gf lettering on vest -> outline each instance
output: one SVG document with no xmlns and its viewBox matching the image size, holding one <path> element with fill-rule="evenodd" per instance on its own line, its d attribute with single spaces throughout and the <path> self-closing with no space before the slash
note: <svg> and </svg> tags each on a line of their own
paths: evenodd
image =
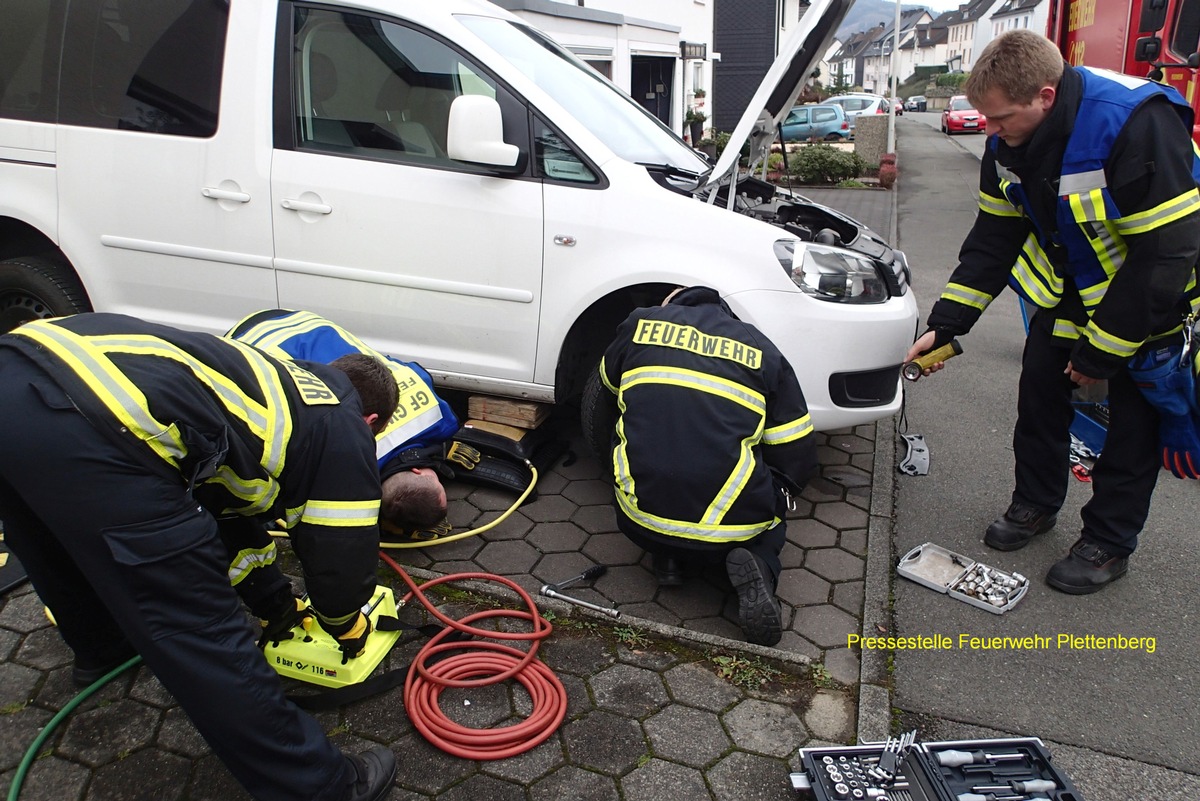
<svg viewBox="0 0 1200 801">
<path fill-rule="evenodd" d="M 339 401 L 335 394 L 319 379 L 311 373 L 289 361 L 282 362 L 288 371 L 301 395 L 302 401 L 307 405 L 337 405 Z"/>
<path fill-rule="evenodd" d="M 758 349 L 733 339 L 706 334 L 694 327 L 656 320 L 643 319 L 639 321 L 631 340 L 638 344 L 663 346 L 685 350 L 702 356 L 727 359 L 743 365 L 751 369 L 760 369 L 762 352 Z"/>
</svg>

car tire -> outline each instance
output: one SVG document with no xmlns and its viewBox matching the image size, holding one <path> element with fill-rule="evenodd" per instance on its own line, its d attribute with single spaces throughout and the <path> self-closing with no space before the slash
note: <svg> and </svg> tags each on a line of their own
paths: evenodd
<svg viewBox="0 0 1200 801">
<path fill-rule="evenodd" d="M 600 378 L 598 362 L 585 381 L 580 402 L 580 420 L 582 437 L 593 453 L 603 459 L 611 455 L 612 439 L 616 421 L 616 414 L 609 398 L 611 394 Z"/>
<path fill-rule="evenodd" d="M 71 267 L 59 261 L 45 257 L 23 256 L 0 261 L 0 333 L 9 331 L 21 324 L 38 319 L 64 316 L 92 310 L 86 291 Z"/>
<path fill-rule="evenodd" d="M 843 137 L 836 133 L 830 133 L 825 136 L 825 141 L 830 142 L 834 142 L 843 141 Z"/>
</svg>

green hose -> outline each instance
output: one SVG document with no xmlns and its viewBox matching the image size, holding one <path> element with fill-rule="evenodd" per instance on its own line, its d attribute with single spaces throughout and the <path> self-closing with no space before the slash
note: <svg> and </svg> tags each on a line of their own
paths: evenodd
<svg viewBox="0 0 1200 801">
<path fill-rule="evenodd" d="M 42 745 L 60 723 L 81 703 L 117 676 L 142 661 L 140 656 L 134 656 L 84 689 L 59 711 L 42 730 L 29 747 L 16 771 L 7 796 L 7 801 L 17 801 L 25 776 L 36 757 Z"/>
</svg>

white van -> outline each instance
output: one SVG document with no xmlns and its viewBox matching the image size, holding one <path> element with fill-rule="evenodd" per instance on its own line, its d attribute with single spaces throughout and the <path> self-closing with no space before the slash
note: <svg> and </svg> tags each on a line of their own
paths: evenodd
<svg viewBox="0 0 1200 801">
<path fill-rule="evenodd" d="M 657 303 L 673 285 L 709 284 L 776 342 L 797 369 L 819 429 L 849 426 L 887 416 L 899 408 L 898 367 L 915 330 L 916 310 L 903 257 L 848 218 L 816 205 L 772 196 L 773 187 L 752 179 L 731 186 L 741 142 L 752 138 L 757 162 L 851 0 L 816 0 L 715 167 L 596 72 L 519 19 L 481 0 L 334 0 L 320 3 L 230 0 L 0 0 L 0 331 L 29 319 L 91 309 L 125 313 L 185 328 L 222 332 L 250 311 L 274 307 L 310 310 L 339 322 L 382 351 L 422 363 L 443 386 L 543 401 L 561 400 L 578 393 L 616 326 L 633 307 Z"/>
</svg>

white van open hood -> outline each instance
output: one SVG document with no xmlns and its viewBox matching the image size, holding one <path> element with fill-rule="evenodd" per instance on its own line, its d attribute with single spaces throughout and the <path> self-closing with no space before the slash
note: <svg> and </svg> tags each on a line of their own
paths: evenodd
<svg viewBox="0 0 1200 801">
<path fill-rule="evenodd" d="M 770 68 L 734 130 L 720 158 L 710 174 L 708 185 L 721 183 L 737 166 L 740 153 L 745 143 L 750 142 L 750 165 L 766 158 L 772 141 L 777 137 L 778 125 L 791 109 L 813 70 L 830 45 L 853 0 L 813 0 L 794 32 L 782 46 L 777 58 Z"/>
</svg>

